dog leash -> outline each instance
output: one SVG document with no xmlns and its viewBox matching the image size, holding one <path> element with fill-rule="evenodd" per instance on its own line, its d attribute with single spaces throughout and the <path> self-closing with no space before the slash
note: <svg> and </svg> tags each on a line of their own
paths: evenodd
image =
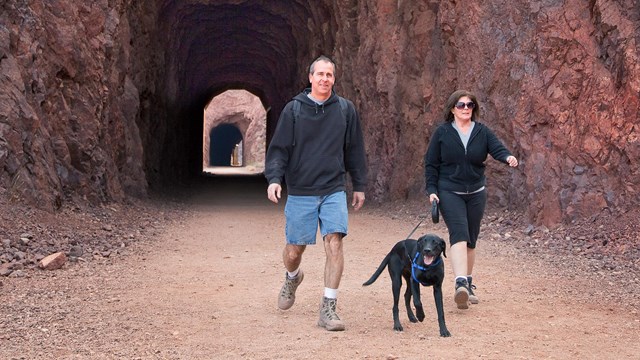
<svg viewBox="0 0 640 360">
<path fill-rule="evenodd" d="M 422 218 L 419 222 L 413 229 L 409 234 L 405 240 L 410 238 L 411 236 L 421 224 L 424 220 L 424 218 Z"/>
</svg>

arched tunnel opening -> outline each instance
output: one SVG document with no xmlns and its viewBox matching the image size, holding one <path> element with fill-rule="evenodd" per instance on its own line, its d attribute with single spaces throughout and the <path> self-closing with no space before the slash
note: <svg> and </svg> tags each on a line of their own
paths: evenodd
<svg viewBox="0 0 640 360">
<path fill-rule="evenodd" d="M 265 110 L 265 126 L 264 145 L 266 149 L 274 131 L 281 110 L 287 102 L 307 85 L 308 66 L 314 58 L 320 55 L 333 56 L 335 40 L 332 32 L 323 31 L 330 24 L 335 24 L 330 6 L 321 2 L 262 1 L 258 2 L 218 1 L 205 2 L 166 0 L 158 9 L 159 52 L 164 55 L 159 83 L 164 92 L 163 106 L 151 108 L 149 118 L 164 122 L 153 128 L 164 132 L 164 141 L 158 141 L 157 136 L 148 136 L 145 146 L 145 167 L 150 188 L 183 183 L 202 177 L 204 163 L 211 160 L 203 157 L 207 130 L 201 117 L 210 100 L 228 91 L 244 90 L 257 97 Z M 226 134 L 230 139 L 238 140 L 237 135 Z M 244 150 L 248 146 L 244 136 Z M 264 162 L 265 149 L 260 160 Z M 226 163 L 224 158 L 219 163 Z"/>
<path fill-rule="evenodd" d="M 227 124 L 223 124 L 214 128 L 210 133 L 211 145 L 209 155 L 211 166 L 240 166 L 242 163 L 241 145 L 242 147 L 242 135 L 236 126 Z"/>
<path fill-rule="evenodd" d="M 202 172 L 207 175 L 258 175 L 264 172 L 266 148 L 266 126 L 267 112 L 259 98 L 245 90 L 228 90 L 212 99 L 204 109 L 203 130 Z"/>
</svg>

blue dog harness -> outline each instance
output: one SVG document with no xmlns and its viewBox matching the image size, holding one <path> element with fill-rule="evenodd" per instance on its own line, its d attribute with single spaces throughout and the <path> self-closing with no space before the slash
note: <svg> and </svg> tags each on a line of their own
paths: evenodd
<svg viewBox="0 0 640 360">
<path fill-rule="evenodd" d="M 419 281 L 416 277 L 415 273 L 415 269 L 426 271 L 440 264 L 441 260 L 442 260 L 440 256 L 435 262 L 430 265 L 426 267 L 421 266 L 417 264 L 417 260 L 420 253 L 418 253 L 420 252 L 416 253 L 415 257 L 412 261 L 411 272 L 413 280 L 420 283 L 424 286 L 429 286 Z"/>
</svg>

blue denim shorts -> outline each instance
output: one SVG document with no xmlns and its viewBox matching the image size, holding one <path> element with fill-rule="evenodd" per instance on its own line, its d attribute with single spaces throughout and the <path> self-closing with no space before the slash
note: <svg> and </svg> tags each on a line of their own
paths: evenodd
<svg viewBox="0 0 640 360">
<path fill-rule="evenodd" d="M 331 233 L 341 233 L 346 236 L 348 229 L 348 211 L 346 198 L 346 194 L 343 190 L 338 192 L 324 196 L 298 196 L 288 195 L 285 210 L 286 225 L 285 229 L 286 243 L 294 245 L 312 245 L 316 243 L 316 237 L 319 225 L 321 236 L 323 237 Z"/>
</svg>

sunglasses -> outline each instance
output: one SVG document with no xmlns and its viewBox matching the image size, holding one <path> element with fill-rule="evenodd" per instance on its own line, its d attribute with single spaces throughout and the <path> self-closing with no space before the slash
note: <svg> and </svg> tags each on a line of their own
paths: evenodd
<svg viewBox="0 0 640 360">
<path fill-rule="evenodd" d="M 465 109 L 465 107 L 469 109 L 474 109 L 476 104 L 473 102 L 466 102 L 468 103 L 461 102 L 457 102 L 454 107 L 460 110 Z"/>
</svg>

